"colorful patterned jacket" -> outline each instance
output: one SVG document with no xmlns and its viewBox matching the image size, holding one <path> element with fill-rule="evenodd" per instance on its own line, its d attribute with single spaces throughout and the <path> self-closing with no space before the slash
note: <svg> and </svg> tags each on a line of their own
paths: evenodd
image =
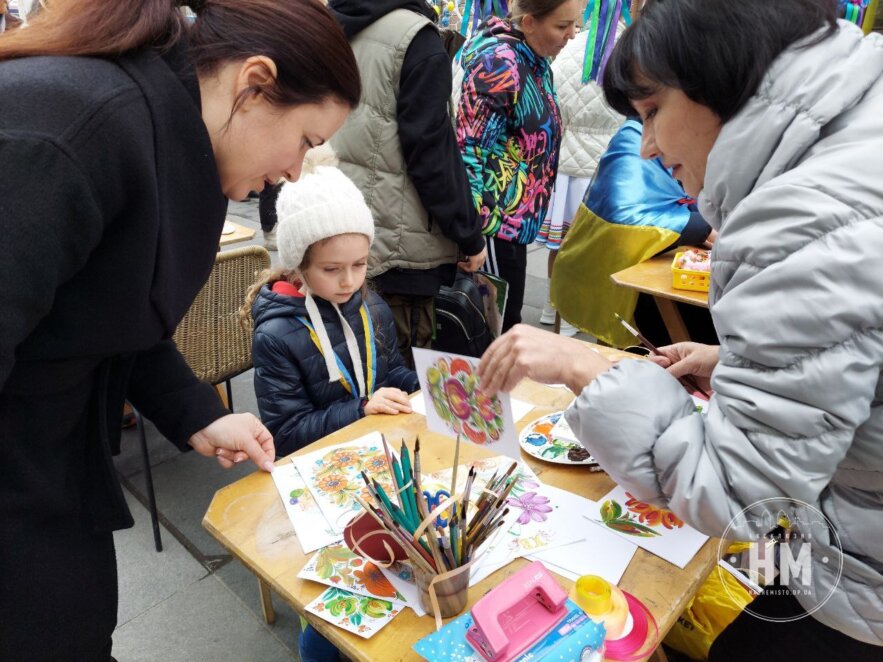
<svg viewBox="0 0 883 662">
<path fill-rule="evenodd" d="M 504 20 L 492 17 L 464 48 L 462 59 L 464 75 L 457 113 L 457 139 L 465 163 L 474 201 L 482 218 L 484 234 L 522 244 L 533 242 L 546 213 L 557 171 L 561 132 L 561 119 L 548 60 L 537 55 L 524 40 L 523 34 Z"/>
</svg>

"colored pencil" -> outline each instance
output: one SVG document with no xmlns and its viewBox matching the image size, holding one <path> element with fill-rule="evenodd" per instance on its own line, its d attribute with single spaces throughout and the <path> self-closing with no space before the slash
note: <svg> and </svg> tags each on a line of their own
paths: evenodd
<svg viewBox="0 0 883 662">
<path fill-rule="evenodd" d="M 403 438 L 401 449 L 402 465 L 402 469 L 404 484 L 404 495 L 411 513 L 414 524 L 416 529 L 421 519 L 417 513 L 416 502 L 414 491 L 416 485 L 412 468 L 409 451 Z"/>
<path fill-rule="evenodd" d="M 381 437 L 384 449 L 384 452 L 390 477 L 394 480 L 394 475 L 392 461 L 392 457 L 384 434 L 381 433 Z"/>
</svg>

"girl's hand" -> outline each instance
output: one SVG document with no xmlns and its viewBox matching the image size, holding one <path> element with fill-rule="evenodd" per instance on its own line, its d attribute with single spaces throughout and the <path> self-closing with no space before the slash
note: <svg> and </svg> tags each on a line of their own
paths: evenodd
<svg viewBox="0 0 883 662">
<path fill-rule="evenodd" d="M 204 456 L 216 456 L 222 467 L 228 468 L 249 458 L 260 468 L 271 473 L 274 465 L 275 449 L 272 435 L 262 423 L 251 413 L 242 413 L 223 416 L 190 437 L 189 443 L 195 451 Z"/>
<path fill-rule="evenodd" d="M 408 394 L 397 388 L 387 387 L 383 387 L 374 392 L 363 409 L 366 415 L 377 414 L 387 414 L 394 415 L 400 413 L 412 413 L 412 410 Z"/>
<path fill-rule="evenodd" d="M 719 359 L 719 346 L 706 345 L 693 342 L 684 342 L 658 348 L 659 355 L 651 354 L 648 358 L 664 368 L 677 379 L 687 375 L 692 375 L 703 390 L 710 391 L 710 377 Z"/>
</svg>

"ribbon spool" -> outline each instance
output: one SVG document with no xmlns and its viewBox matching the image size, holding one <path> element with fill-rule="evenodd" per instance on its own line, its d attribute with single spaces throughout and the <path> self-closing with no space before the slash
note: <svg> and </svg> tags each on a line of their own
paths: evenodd
<svg viewBox="0 0 883 662">
<path fill-rule="evenodd" d="M 634 596 L 612 585 L 600 577 L 588 575 L 579 578 L 574 586 L 573 593 L 574 599 L 593 620 L 603 621 L 611 638 L 605 638 L 605 658 L 625 662 L 642 659 L 650 655 L 659 643 L 659 630 L 655 619 L 648 609 Z"/>
</svg>

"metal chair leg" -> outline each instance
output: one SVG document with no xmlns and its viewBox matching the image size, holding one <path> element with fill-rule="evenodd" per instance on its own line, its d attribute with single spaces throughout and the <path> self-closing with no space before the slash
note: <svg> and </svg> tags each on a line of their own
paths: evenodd
<svg viewBox="0 0 883 662">
<path fill-rule="evenodd" d="M 136 424 L 139 434 L 146 487 L 150 512 L 156 551 L 161 552 L 163 548 L 161 538 L 161 533 L 158 520 L 158 515 L 152 478 L 152 473 L 147 445 L 144 423 L 143 419 L 137 409 L 133 408 L 133 412 L 136 420 Z"/>
<path fill-rule="evenodd" d="M 225 383 L 228 403 L 228 407 L 232 413 L 234 410 L 233 405 L 233 401 L 232 384 L 230 379 L 226 379 Z"/>
</svg>

